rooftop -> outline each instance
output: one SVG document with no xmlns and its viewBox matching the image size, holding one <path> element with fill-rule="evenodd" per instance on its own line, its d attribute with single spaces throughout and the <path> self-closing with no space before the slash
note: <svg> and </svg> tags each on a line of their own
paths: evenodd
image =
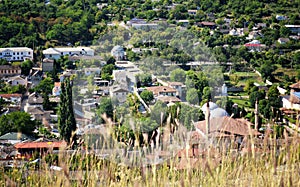
<svg viewBox="0 0 300 187">
<path fill-rule="evenodd" d="M 252 133 L 253 135 L 257 135 L 261 134 L 257 131 L 253 129 L 250 130 L 249 127 L 250 122 L 247 122 L 247 123 L 240 120 L 237 120 L 227 116 L 223 116 L 225 117 L 217 118 L 212 118 L 210 121 L 210 133 L 219 132 L 227 134 L 231 134 L 245 136 L 249 135 Z M 206 132 L 206 121 L 204 120 L 195 123 L 196 128 L 202 131 L 202 132 Z"/>
<path fill-rule="evenodd" d="M 66 147 L 67 143 L 64 141 L 60 141 L 56 142 L 29 142 L 19 143 L 15 144 L 15 148 L 20 149 L 29 149 L 46 148 L 59 148 Z"/>
</svg>

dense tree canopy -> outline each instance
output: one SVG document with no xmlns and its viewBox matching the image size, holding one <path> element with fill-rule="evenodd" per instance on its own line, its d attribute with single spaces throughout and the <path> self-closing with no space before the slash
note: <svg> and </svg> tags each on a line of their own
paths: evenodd
<svg viewBox="0 0 300 187">
<path fill-rule="evenodd" d="M 9 132 L 20 132 L 26 134 L 33 134 L 34 129 L 38 127 L 37 126 L 40 124 L 36 121 L 31 119 L 31 115 L 25 112 L 24 112 L 16 111 L 18 112 L 13 112 L 6 115 L 2 115 L 0 118 L 0 135 L 2 135 Z"/>
</svg>

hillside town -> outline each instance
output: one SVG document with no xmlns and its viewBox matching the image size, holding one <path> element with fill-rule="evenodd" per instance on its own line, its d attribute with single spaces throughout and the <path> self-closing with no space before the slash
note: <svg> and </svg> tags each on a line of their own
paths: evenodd
<svg viewBox="0 0 300 187">
<path fill-rule="evenodd" d="M 20 32 L 25 42 L 18 41 L 17 36 L 5 39 L 0 35 L 0 165 L 6 172 L 13 168 L 21 169 L 33 165 L 38 168 L 45 167 L 42 162 L 47 162 L 47 170 L 60 171 L 65 167 L 58 159 L 59 155 L 70 156 L 74 155 L 94 157 L 100 160 L 112 160 L 129 168 L 140 167 L 142 172 L 148 168 L 161 167 L 165 164 L 179 171 L 190 169 L 199 169 L 203 170 L 218 168 L 224 161 L 224 155 L 230 155 L 232 160 L 250 155 L 265 156 L 275 150 L 276 154 L 283 152 L 283 147 L 295 145 L 295 141 L 299 141 L 300 81 L 300 25 L 299 12 L 293 16 L 280 10 L 263 13 L 259 3 L 250 5 L 261 9 L 259 16 L 255 9 L 250 11 L 256 18 L 237 11 L 234 15 L 229 12 L 218 13 L 211 8 L 217 9 L 218 5 L 211 3 L 211 7 L 205 4 L 177 1 L 144 1 L 142 6 L 123 2 L 120 14 L 113 9 L 119 6 L 117 2 L 105 1 L 93 1 L 93 4 L 83 2 L 82 8 L 89 13 L 78 12 L 79 22 L 75 17 L 52 18 L 46 15 L 22 18 L 32 25 L 37 24 L 37 34 L 28 28 L 25 34 Z M 36 5 L 48 10 L 52 7 L 72 6 L 69 1 L 61 2 L 49 0 Z M 46 30 L 41 24 L 46 17 L 53 25 Z M 78 174 L 77 164 L 75 169 L 69 169 L 72 176 Z M 68 8 L 64 13 L 68 15 L 72 11 Z M 0 6 L 0 13 L 6 4 Z M 6 24 L 5 20 L 0 22 Z"/>
</svg>

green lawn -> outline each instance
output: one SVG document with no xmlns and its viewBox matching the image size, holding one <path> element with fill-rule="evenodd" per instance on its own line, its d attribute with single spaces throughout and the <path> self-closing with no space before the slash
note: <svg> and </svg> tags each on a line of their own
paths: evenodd
<svg viewBox="0 0 300 187">
<path fill-rule="evenodd" d="M 232 101 L 240 106 L 244 106 L 246 108 L 250 108 L 250 104 L 248 99 L 244 98 L 240 98 L 239 96 L 230 96 L 230 98 Z"/>
</svg>

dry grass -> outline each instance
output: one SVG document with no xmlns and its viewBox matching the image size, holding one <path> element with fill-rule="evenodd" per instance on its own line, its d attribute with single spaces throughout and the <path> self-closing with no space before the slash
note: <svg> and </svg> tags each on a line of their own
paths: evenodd
<svg viewBox="0 0 300 187">
<path fill-rule="evenodd" d="M 96 186 L 300 186 L 300 148 L 298 138 L 294 138 L 292 142 L 287 145 L 280 146 L 280 152 L 274 148 L 268 149 L 265 147 L 262 152 L 254 154 L 251 151 L 244 155 L 235 155 L 227 153 L 223 153 L 221 157 L 222 162 L 215 167 L 212 159 L 213 155 L 207 157 L 207 162 L 200 167 L 181 170 L 176 169 L 177 159 L 168 159 L 162 165 L 145 168 L 137 166 L 135 167 L 129 167 L 117 161 L 117 159 L 101 159 L 96 157 L 91 154 L 83 154 L 78 151 L 71 155 L 59 153 L 59 164 L 63 169 L 60 171 L 51 171 L 43 158 L 39 169 L 30 168 L 26 169 L 24 168 L 19 170 L 15 169 L 9 172 L 2 172 L 0 186 Z"/>
</svg>

